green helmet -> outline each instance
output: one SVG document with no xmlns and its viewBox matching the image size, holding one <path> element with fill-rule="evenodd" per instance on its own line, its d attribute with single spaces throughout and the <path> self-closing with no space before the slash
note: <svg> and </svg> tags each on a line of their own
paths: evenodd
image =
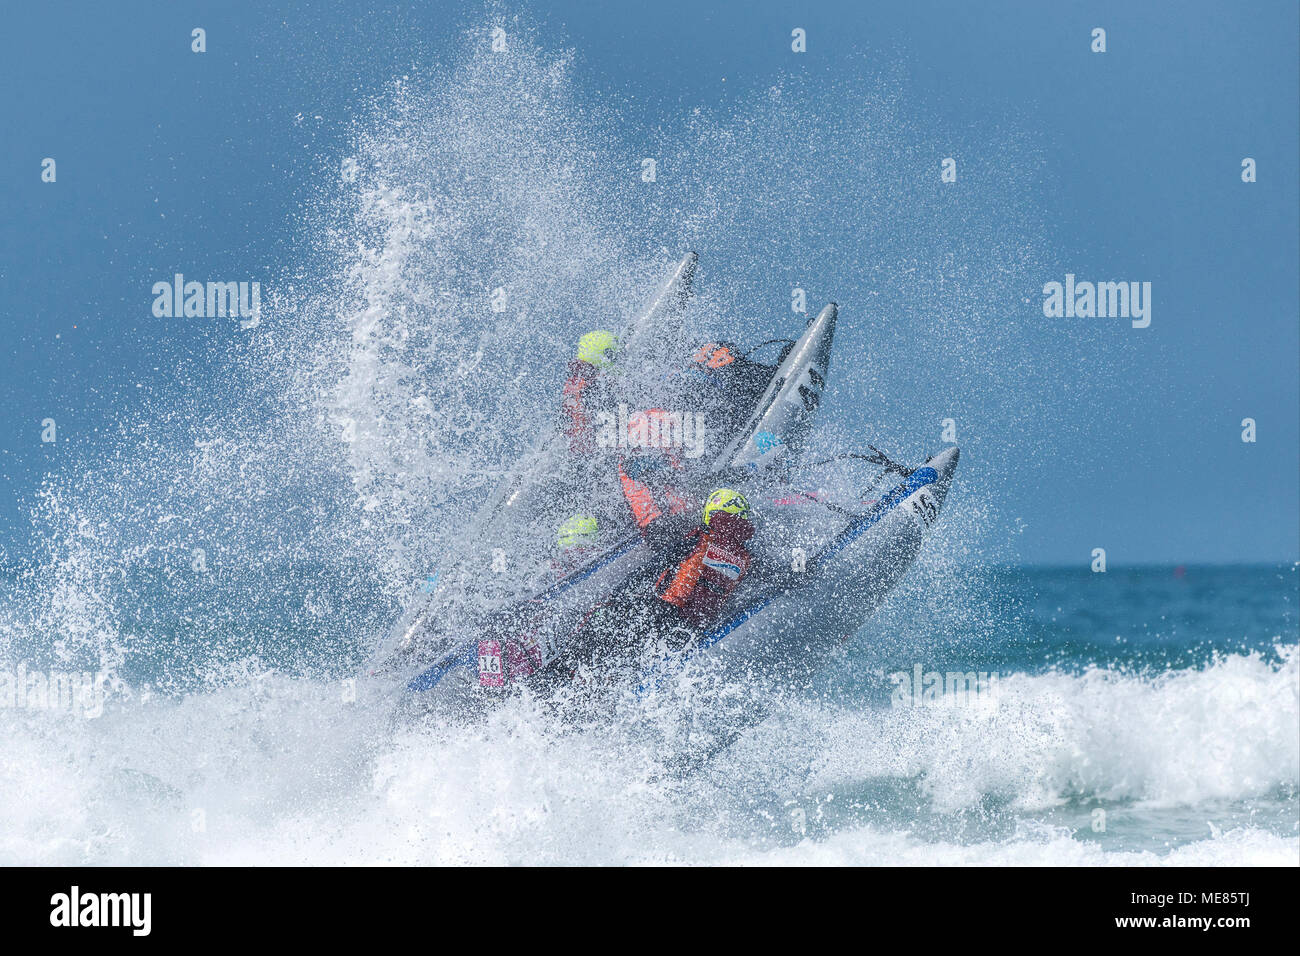
<svg viewBox="0 0 1300 956">
<path fill-rule="evenodd" d="M 562 522 L 557 530 L 557 546 L 562 549 L 567 549 L 575 546 L 596 544 L 598 533 L 598 523 L 595 517 L 584 515 L 574 515 Z"/>
<path fill-rule="evenodd" d="M 615 352 L 618 346 L 617 338 L 613 333 L 603 330 L 597 330 L 585 334 L 579 339 L 577 359 L 599 368 L 606 368 L 612 365 Z"/>
<path fill-rule="evenodd" d="M 746 498 L 740 492 L 723 488 L 714 491 L 709 497 L 703 510 L 703 523 L 708 526 L 712 515 L 717 512 L 726 512 L 747 520 L 751 519 L 750 508 Z"/>
</svg>

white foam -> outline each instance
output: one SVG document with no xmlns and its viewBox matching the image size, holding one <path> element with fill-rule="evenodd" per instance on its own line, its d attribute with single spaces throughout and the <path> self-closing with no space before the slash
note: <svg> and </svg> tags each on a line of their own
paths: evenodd
<svg viewBox="0 0 1300 956">
<path fill-rule="evenodd" d="M 1100 672 L 1011 679 L 994 712 L 926 711 L 852 715 L 808 709 L 805 720 L 759 729 L 732 760 L 773 732 L 786 735 L 779 760 L 801 752 L 812 756 L 812 776 L 772 774 L 766 781 L 796 797 L 876 782 L 918 779 L 939 814 L 958 811 L 991 794 L 1014 802 L 1023 821 L 1013 836 L 962 843 L 920 837 L 910 827 L 846 816 L 819 839 L 779 847 L 745 811 L 753 782 L 724 769 L 676 781 L 658 776 L 654 756 L 616 728 L 563 733 L 540 708 L 514 700 L 482 723 L 455 729 L 405 725 L 389 728 L 383 710 L 344 701 L 339 687 L 269 676 L 172 701 L 116 703 L 98 720 L 0 710 L 4 743 L 0 765 L 0 863 L 173 863 L 216 864 L 325 863 L 635 863 L 1198 864 L 1272 864 L 1296 862 L 1297 836 L 1241 825 L 1162 852 L 1111 849 L 1055 827 L 1033 825 L 1034 810 L 1072 796 L 1186 805 L 1295 786 L 1295 649 L 1277 667 L 1255 656 L 1228 658 L 1204 670 L 1169 673 L 1149 680 Z"/>
<path fill-rule="evenodd" d="M 825 727 L 825 742 L 813 760 L 813 786 L 824 787 L 879 777 L 917 778 L 940 811 L 974 806 L 986 796 L 996 796 L 1024 809 L 1045 808 L 1082 794 L 1101 801 L 1134 800 L 1157 806 L 1190 805 L 1213 799 L 1244 798 L 1295 785 L 1300 775 L 1300 684 L 1297 680 L 1297 649 L 1280 648 L 1281 663 L 1271 663 L 1258 654 L 1229 656 L 1204 669 L 1170 671 L 1151 679 L 1093 667 L 1079 677 L 1060 673 L 1002 676 L 990 701 L 964 706 L 934 706 L 836 714 Z"/>
</svg>

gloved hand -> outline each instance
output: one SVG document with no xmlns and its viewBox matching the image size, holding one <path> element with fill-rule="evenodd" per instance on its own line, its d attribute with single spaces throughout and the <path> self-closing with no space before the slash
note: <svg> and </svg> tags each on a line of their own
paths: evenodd
<svg viewBox="0 0 1300 956">
<path fill-rule="evenodd" d="M 663 564 L 676 564 L 685 558 L 695 546 L 698 531 L 694 517 L 689 515 L 666 515 L 654 521 L 643 530 L 643 537 L 647 544 Z"/>
</svg>

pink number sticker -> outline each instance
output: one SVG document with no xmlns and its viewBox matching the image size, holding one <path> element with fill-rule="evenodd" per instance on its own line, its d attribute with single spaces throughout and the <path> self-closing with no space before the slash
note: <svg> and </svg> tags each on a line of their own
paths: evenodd
<svg viewBox="0 0 1300 956">
<path fill-rule="evenodd" d="M 502 664 L 502 652 L 500 643 L 495 640 L 479 641 L 478 648 L 478 657 L 479 679 L 480 686 L 487 687 L 501 687 L 504 683 L 504 672 Z"/>
</svg>

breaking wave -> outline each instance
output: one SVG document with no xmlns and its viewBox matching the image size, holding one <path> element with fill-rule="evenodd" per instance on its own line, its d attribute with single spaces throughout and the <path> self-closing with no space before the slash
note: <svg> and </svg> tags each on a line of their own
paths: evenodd
<svg viewBox="0 0 1300 956">
<path fill-rule="evenodd" d="M 759 726 L 717 765 L 684 780 L 663 774 L 654 751 L 606 730 L 564 731 L 534 701 L 514 700 L 481 725 L 457 728 L 389 724 L 384 710 L 349 701 L 337 686 L 254 672 L 211 692 L 112 706 L 97 721 L 0 710 L 7 747 L 0 782 L 0 863 L 65 863 L 738 863 L 1294 863 L 1298 842 L 1295 830 L 1240 818 L 1231 801 L 1293 800 L 1297 782 L 1297 649 L 1289 648 L 1271 663 L 1256 655 L 1228 657 L 1204 669 L 1145 679 L 1098 670 L 1076 677 L 1053 673 L 1004 679 L 991 708 L 899 708 L 853 713 L 805 701 Z M 1195 838 L 1169 851 L 1096 841 L 1087 824 L 1095 807 L 1107 808 L 1111 830 L 1119 833 L 1151 808 L 1187 808 Z M 1064 804 L 1079 810 L 1074 823 L 1052 814 Z"/>
</svg>

